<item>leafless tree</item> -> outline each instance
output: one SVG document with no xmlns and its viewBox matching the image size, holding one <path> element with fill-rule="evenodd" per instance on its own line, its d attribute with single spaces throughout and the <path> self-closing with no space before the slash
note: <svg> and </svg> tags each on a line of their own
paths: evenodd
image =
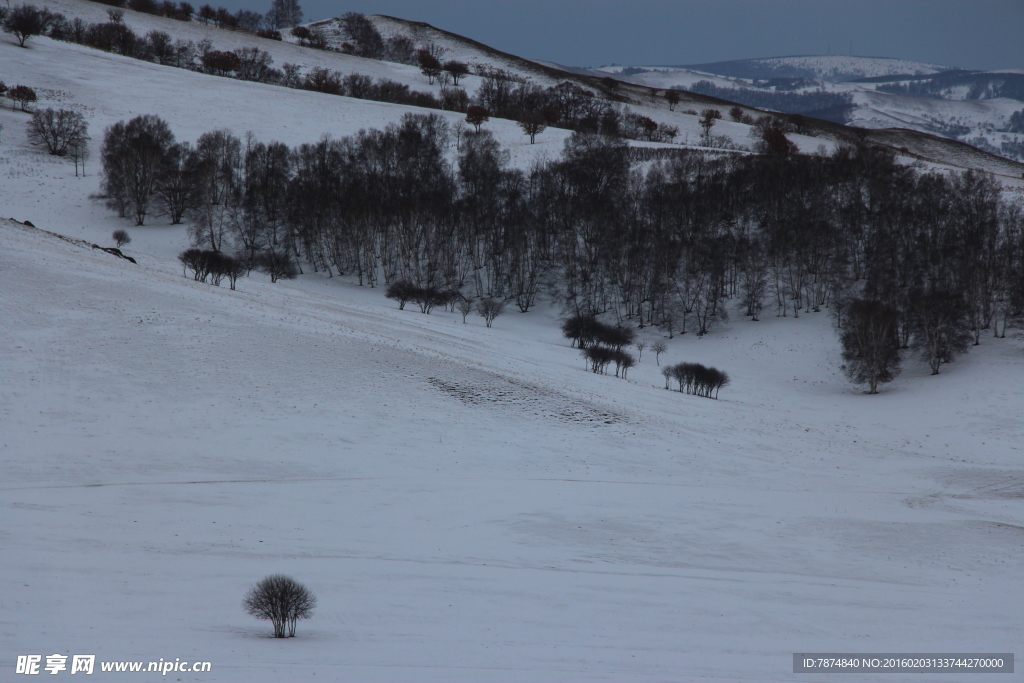
<svg viewBox="0 0 1024 683">
<path fill-rule="evenodd" d="M 267 577 L 260 581 L 248 592 L 243 601 L 244 611 L 258 619 L 272 621 L 275 638 L 295 637 L 297 620 L 310 618 L 316 603 L 316 597 L 306 586 L 285 575 L 276 574 Z"/>
<path fill-rule="evenodd" d="M 652 343 L 651 349 L 656 355 L 656 362 L 660 367 L 660 355 L 666 351 L 667 349 L 665 342 L 659 340 L 659 341 Z"/>
<path fill-rule="evenodd" d="M 16 85 L 8 90 L 7 95 L 12 101 L 12 111 L 15 107 L 15 105 L 20 103 L 22 111 L 28 111 L 28 106 L 37 100 L 37 96 L 33 88 L 22 85 Z"/>
<path fill-rule="evenodd" d="M 280 279 L 295 279 L 298 273 L 295 264 L 289 255 L 287 250 L 278 251 L 270 250 L 259 256 L 256 263 L 257 269 L 270 276 L 272 283 L 276 283 Z"/>
<path fill-rule="evenodd" d="M 676 107 L 680 101 L 680 95 L 678 91 L 673 89 L 666 90 L 665 97 L 667 103 L 668 103 L 670 111 L 674 111 Z"/>
<path fill-rule="evenodd" d="M 10 10 L 5 15 L 2 22 L 2 28 L 5 32 L 13 34 L 18 41 L 20 46 L 24 47 L 27 40 L 32 37 L 44 34 L 52 20 L 53 16 L 48 10 L 35 7 L 31 5 L 24 4 Z"/>
<path fill-rule="evenodd" d="M 448 60 L 443 65 L 443 69 L 451 75 L 453 85 L 458 86 L 459 80 L 470 73 L 467 65 L 463 62 L 455 60 Z"/>
<path fill-rule="evenodd" d="M 68 154 L 72 159 L 75 164 L 76 178 L 78 174 L 79 166 L 81 166 L 82 175 L 85 176 L 85 163 L 89 157 L 90 153 L 88 142 L 90 138 L 83 136 L 83 137 L 74 139 L 68 149 Z"/>
<path fill-rule="evenodd" d="M 464 325 L 466 323 L 467 316 L 473 311 L 473 302 L 471 298 L 462 296 L 457 303 L 457 307 L 462 316 Z"/>
<path fill-rule="evenodd" d="M 81 113 L 64 109 L 55 110 L 51 108 L 34 112 L 30 122 L 28 135 L 31 142 L 45 145 L 50 155 L 63 156 L 67 155 L 70 147 L 80 139 L 87 135 L 88 126 Z"/>
<path fill-rule="evenodd" d="M 422 73 L 428 77 L 428 83 L 433 84 L 435 79 L 439 76 L 442 71 L 442 66 L 440 61 L 426 49 L 422 48 L 417 51 L 417 61 Z"/>
<path fill-rule="evenodd" d="M 648 346 L 644 340 L 639 340 L 635 342 L 634 346 L 638 351 L 638 362 L 642 357 L 642 351 Z"/>
<path fill-rule="evenodd" d="M 898 315 L 894 309 L 878 301 L 872 300 L 855 299 L 845 307 L 845 323 L 840 333 L 844 370 L 851 381 L 868 384 L 870 394 L 877 394 L 878 383 L 891 381 L 899 372 L 900 360 L 897 335 Z"/>
<path fill-rule="evenodd" d="M 710 132 L 716 121 L 722 118 L 721 112 L 718 109 L 708 109 L 702 110 L 701 114 L 700 125 L 702 129 L 704 138 L 706 139 L 710 137 Z"/>
<path fill-rule="evenodd" d="M 534 112 L 525 115 L 518 123 L 523 132 L 530 137 L 531 144 L 534 144 L 536 135 L 542 133 L 547 127 L 544 117 L 540 112 Z"/>
<path fill-rule="evenodd" d="M 467 108 L 466 122 L 474 126 L 479 134 L 481 126 L 489 120 L 490 116 L 490 112 L 485 108 L 477 105 L 474 105 Z"/>
<path fill-rule="evenodd" d="M 131 238 L 128 232 L 123 229 L 119 229 L 112 232 L 112 238 L 115 242 L 118 249 L 119 248 L 130 243 L 131 242 Z"/>
<path fill-rule="evenodd" d="M 486 327 L 490 328 L 494 320 L 504 312 L 505 306 L 504 302 L 497 299 L 492 298 L 479 301 L 476 305 L 476 310 L 479 315 L 484 318 Z"/>
<path fill-rule="evenodd" d="M 265 20 L 269 28 L 274 29 L 289 28 L 295 26 L 301 22 L 303 17 L 303 13 L 298 0 L 273 0 L 271 7 L 266 16 Z"/>
</svg>

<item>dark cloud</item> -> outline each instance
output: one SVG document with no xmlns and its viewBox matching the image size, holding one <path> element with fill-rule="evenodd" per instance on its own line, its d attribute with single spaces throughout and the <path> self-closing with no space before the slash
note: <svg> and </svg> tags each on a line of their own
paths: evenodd
<svg viewBox="0 0 1024 683">
<path fill-rule="evenodd" d="M 306 0 L 303 5 L 308 21 L 354 11 L 385 14 L 423 21 L 522 56 L 579 66 L 596 66 L 604 64 L 686 64 L 755 57 L 818 54 L 852 54 L 908 59 L 962 67 L 987 69 L 1024 67 L 1024 0 L 664 0 L 483 0 L 479 1 L 367 0 L 339 3 L 326 0 Z M 267 9 L 249 2 L 235 2 L 233 8 L 244 6 L 263 12 Z"/>
</svg>

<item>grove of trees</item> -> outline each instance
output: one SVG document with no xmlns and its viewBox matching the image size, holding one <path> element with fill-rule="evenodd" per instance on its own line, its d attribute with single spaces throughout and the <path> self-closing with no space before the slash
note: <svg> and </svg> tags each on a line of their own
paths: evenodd
<svg viewBox="0 0 1024 683">
<path fill-rule="evenodd" d="M 218 252 L 235 249 L 253 263 L 261 253 L 284 254 L 296 267 L 354 276 L 361 285 L 393 285 L 447 293 L 446 306 L 460 299 L 508 301 L 526 313 L 543 291 L 575 320 L 598 316 L 623 328 L 655 326 L 669 334 L 705 334 L 732 311 L 755 319 L 767 312 L 794 317 L 831 308 L 841 335 L 849 335 L 847 364 L 854 378 L 873 389 L 895 371 L 892 349 L 909 349 L 921 355 L 935 370 L 981 340 L 982 330 L 1002 337 L 1009 321 L 1024 318 L 1024 223 L 1020 206 L 1005 199 L 995 180 L 974 170 L 957 174 L 928 172 L 898 164 L 890 152 L 870 145 L 842 146 L 829 156 L 805 156 L 766 149 L 763 155 L 719 157 L 674 150 L 654 158 L 633 151 L 619 138 L 577 132 L 567 139 L 561 156 L 523 169 L 509 167 L 509 155 L 486 130 L 454 137 L 441 116 L 406 114 L 399 123 L 338 139 L 325 138 L 293 148 L 217 130 L 203 135 L 194 147 L 176 143 L 157 117 L 143 117 L 108 129 L 104 144 L 104 183 L 111 206 L 141 223 L 155 195 L 160 212 L 190 219 L 195 247 Z"/>
</svg>

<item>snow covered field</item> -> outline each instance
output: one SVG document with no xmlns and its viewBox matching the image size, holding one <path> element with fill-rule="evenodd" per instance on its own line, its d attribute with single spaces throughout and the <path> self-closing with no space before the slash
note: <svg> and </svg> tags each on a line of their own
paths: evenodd
<svg viewBox="0 0 1024 683">
<path fill-rule="evenodd" d="M 477 319 L 463 326 L 456 314 L 399 311 L 377 292 L 312 275 L 283 285 L 244 279 L 237 292 L 195 283 L 159 255 L 132 249 L 139 266 L 8 222 L 0 230 L 0 267 L 4 271 L 2 385 L 4 543 L 3 662 L 21 653 L 95 653 L 103 660 L 211 660 L 212 674 L 178 675 L 183 680 L 248 681 L 315 680 L 830 680 L 789 674 L 793 651 L 1013 651 L 1020 628 L 1018 567 L 1024 556 L 1021 343 L 990 339 L 936 378 L 915 363 L 882 396 L 864 396 L 841 379 L 827 314 L 732 324 L 703 339 L 676 338 L 662 361 L 697 360 L 727 368 L 735 380 L 718 402 L 666 391 L 649 351 L 628 382 L 586 372 L 578 355 L 559 338 L 552 312 L 508 313 L 487 330 Z M 291 573 L 315 590 L 321 604 L 293 641 L 275 641 L 239 607 L 243 592 L 266 573 Z"/>
<path fill-rule="evenodd" d="M 235 292 L 186 279 L 173 257 L 189 243 L 184 226 L 130 226 L 96 202 L 98 159 L 80 179 L 69 165 L 26 146 L 23 113 L 0 110 L 0 216 L 32 221 L 39 229 L 0 219 L 0 505 L 3 509 L 0 614 L 0 680 L 11 680 L 17 654 L 96 654 L 99 661 L 210 660 L 212 672 L 159 678 L 234 683 L 300 681 L 915 681 L 917 675 L 792 675 L 792 652 L 1013 652 L 1022 629 L 1020 567 L 1024 558 L 1024 344 L 1019 336 L 984 341 L 935 377 L 916 359 L 879 396 L 865 396 L 839 372 L 839 350 L 827 312 L 751 323 L 739 315 L 704 338 L 676 337 L 661 362 L 698 361 L 721 367 L 734 378 L 717 402 L 667 391 L 649 349 L 626 381 L 590 373 L 558 332 L 557 310 L 509 311 L 488 330 L 477 317 L 399 310 L 380 292 L 316 273 L 273 285 L 260 275 L 241 280 Z M 111 122 L 141 113 L 161 113 L 181 140 L 220 126 L 294 144 L 396 121 L 408 108 L 211 78 L 40 39 L 27 52 L 0 43 L 3 78 L 37 85 L 45 102 L 68 102 L 87 110 L 94 141 Z M 289 573 L 315 591 L 320 604 L 293 640 L 274 640 L 267 625 L 244 615 L 240 600 L 252 583 L 273 572 Z M 564 132 L 549 128 L 532 147 L 510 121 L 488 123 L 518 165 L 559 151 Z M 43 230 L 107 246 L 113 228 L 128 228 L 135 265 Z M 89 680 L 158 680 L 144 674 L 97 674 Z M 1018 676 L 956 676 L 957 681 L 1019 680 Z"/>
</svg>

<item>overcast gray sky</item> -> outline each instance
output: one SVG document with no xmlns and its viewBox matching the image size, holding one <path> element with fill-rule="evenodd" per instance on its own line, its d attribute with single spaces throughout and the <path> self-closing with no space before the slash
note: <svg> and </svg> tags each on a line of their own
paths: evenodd
<svg viewBox="0 0 1024 683">
<path fill-rule="evenodd" d="M 576 66 L 597 66 L 605 64 L 687 64 L 757 57 L 816 54 L 848 54 L 851 44 L 854 55 L 894 57 L 968 68 L 1024 68 L 1024 0 L 463 0 L 301 0 L 308 22 L 353 11 L 385 14 L 426 22 L 521 56 Z M 265 13 L 271 1 L 234 1 L 234 9 L 242 5 Z"/>
</svg>

